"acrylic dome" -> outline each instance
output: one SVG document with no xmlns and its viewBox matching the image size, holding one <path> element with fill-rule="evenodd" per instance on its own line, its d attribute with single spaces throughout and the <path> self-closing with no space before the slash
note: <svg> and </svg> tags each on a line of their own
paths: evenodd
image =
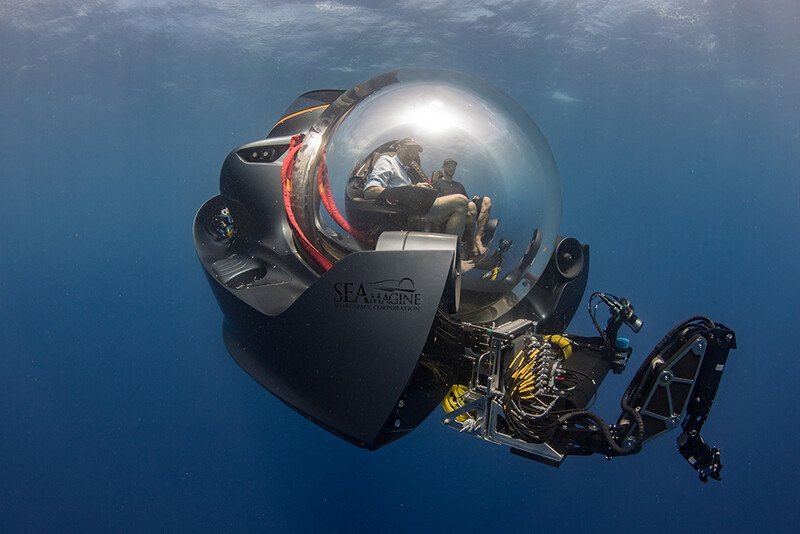
<svg viewBox="0 0 800 534">
<path fill-rule="evenodd" d="M 449 71 L 422 69 L 405 69 L 384 74 L 353 87 L 329 107 L 307 135 L 295 169 L 293 204 L 303 204 L 309 229 L 334 261 L 348 252 L 373 248 L 382 230 L 404 230 L 442 232 L 462 227 L 441 219 L 443 211 L 435 211 L 447 194 L 462 191 L 480 208 L 486 207 L 488 216 L 470 218 L 468 205 L 462 238 L 462 306 L 464 313 L 489 307 L 498 317 L 524 296 L 539 277 L 550 258 L 559 230 L 561 201 L 559 177 L 552 153 L 542 133 L 523 109 L 505 95 L 477 78 Z M 412 153 L 413 164 L 398 157 L 398 140 L 411 139 L 418 145 Z M 446 158 L 458 163 L 451 179 L 462 185 L 442 184 L 439 178 Z M 481 243 L 487 248 L 483 254 L 475 254 L 474 233 L 483 229 Z M 377 184 L 387 189 L 380 196 L 364 192 Z M 441 193 L 431 193 L 429 183 L 432 176 Z"/>
</svg>

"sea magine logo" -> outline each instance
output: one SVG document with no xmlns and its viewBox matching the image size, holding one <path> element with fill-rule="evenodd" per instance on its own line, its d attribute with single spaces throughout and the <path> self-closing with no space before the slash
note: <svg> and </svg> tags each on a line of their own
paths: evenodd
<svg viewBox="0 0 800 534">
<path fill-rule="evenodd" d="M 410 278 L 403 278 L 398 280 L 392 279 L 370 282 L 336 282 L 333 287 L 334 291 L 333 301 L 336 307 L 359 308 L 374 310 L 405 311 L 419 311 L 421 304 L 421 294 L 416 290 L 414 281 Z"/>
</svg>

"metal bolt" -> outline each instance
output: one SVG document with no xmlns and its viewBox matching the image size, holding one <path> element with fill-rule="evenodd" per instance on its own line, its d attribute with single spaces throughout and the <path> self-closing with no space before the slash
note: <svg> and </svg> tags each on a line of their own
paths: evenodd
<svg viewBox="0 0 800 534">
<path fill-rule="evenodd" d="M 698 339 L 695 343 L 692 349 L 695 354 L 700 355 L 704 354 L 706 347 L 706 343 L 705 339 Z"/>
<path fill-rule="evenodd" d="M 401 420 L 399 418 L 394 421 L 394 426 L 395 428 L 399 428 L 401 424 Z"/>
<path fill-rule="evenodd" d="M 400 401 L 399 399 L 398 406 L 399 408 L 403 408 L 405 406 L 405 402 L 402 398 Z"/>
<path fill-rule="evenodd" d="M 677 414 L 674 414 L 666 420 L 666 425 L 669 430 L 676 428 L 680 423 L 680 416 Z"/>
<path fill-rule="evenodd" d="M 673 379 L 674 375 L 670 370 L 666 370 L 661 372 L 659 376 L 658 380 L 661 385 L 666 385 L 670 383 Z"/>
</svg>

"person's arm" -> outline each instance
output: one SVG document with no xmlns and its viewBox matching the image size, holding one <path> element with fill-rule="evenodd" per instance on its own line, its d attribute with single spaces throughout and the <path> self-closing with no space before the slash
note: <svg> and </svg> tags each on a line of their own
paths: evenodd
<svg viewBox="0 0 800 534">
<path fill-rule="evenodd" d="M 385 188 L 377 185 L 374 185 L 369 187 L 365 187 L 363 195 L 366 200 L 371 200 L 376 198 L 383 192 Z"/>
<path fill-rule="evenodd" d="M 380 157 L 376 162 L 365 183 L 363 193 L 365 199 L 369 200 L 377 198 L 388 185 L 388 183 L 394 171 L 388 158 L 384 157 Z"/>
</svg>

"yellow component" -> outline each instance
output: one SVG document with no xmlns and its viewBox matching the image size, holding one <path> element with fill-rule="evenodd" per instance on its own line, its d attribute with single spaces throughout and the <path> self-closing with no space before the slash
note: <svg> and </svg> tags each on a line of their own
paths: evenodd
<svg viewBox="0 0 800 534">
<path fill-rule="evenodd" d="M 500 271 L 500 267 L 496 266 L 482 276 L 482 279 L 489 280 L 496 280 L 498 275 Z"/>
<path fill-rule="evenodd" d="M 469 390 L 467 386 L 456 384 L 454 384 L 442 400 L 442 406 L 446 413 L 449 413 L 464 406 L 463 399 Z M 456 417 L 456 421 L 461 422 L 465 421 L 468 417 L 468 414 L 463 414 Z"/>
<path fill-rule="evenodd" d="M 512 374 L 512 378 L 516 379 L 517 378 L 524 375 L 529 372 L 532 367 L 535 363 L 537 354 L 538 356 L 539 349 L 535 349 L 535 350 L 523 357 L 522 361 L 520 361 L 520 367 L 515 370 Z M 512 362 L 510 366 L 509 364 L 509 369 L 513 369 L 518 357 L 524 353 L 521 349 Z M 526 357 L 530 359 L 527 364 L 523 365 L 522 364 L 525 360 Z"/>
<path fill-rule="evenodd" d="M 527 364 L 516 371 L 512 374 L 512 378 L 515 379 L 526 374 L 530 372 L 532 368 L 535 363 L 535 359 L 531 359 Z"/>
<path fill-rule="evenodd" d="M 454 411 L 454 410 L 463 406 L 462 397 L 468 392 L 468 388 L 464 385 L 454 384 L 444 398 L 442 402 L 442 406 L 447 413 Z"/>
<path fill-rule="evenodd" d="M 560 347 L 563 353 L 564 359 L 568 359 L 572 354 L 572 341 L 566 337 L 561 335 L 549 335 L 545 336 L 545 340 L 556 344 Z"/>
<path fill-rule="evenodd" d="M 532 384 L 534 380 L 534 379 L 533 375 L 529 375 L 531 376 L 525 378 L 523 381 L 519 382 L 519 386 L 520 388 L 525 387 Z"/>
<path fill-rule="evenodd" d="M 509 369 L 513 368 L 518 358 L 523 354 L 523 350 L 520 350 L 516 355 L 509 366 Z"/>
</svg>

